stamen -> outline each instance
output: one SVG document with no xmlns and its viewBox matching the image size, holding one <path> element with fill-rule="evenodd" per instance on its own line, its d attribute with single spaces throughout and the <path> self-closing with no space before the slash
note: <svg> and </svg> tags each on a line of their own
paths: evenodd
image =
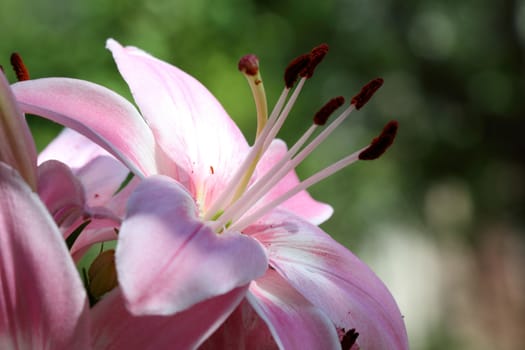
<svg viewBox="0 0 525 350">
<path fill-rule="evenodd" d="M 307 79 L 312 76 L 316 68 L 328 53 L 328 45 L 322 43 L 309 53 L 297 57 L 289 64 L 284 74 L 285 88 L 268 119 L 266 100 L 260 76 L 258 58 L 254 55 L 244 56 L 239 62 L 239 69 L 248 79 L 257 107 L 258 122 L 257 135 L 252 148 L 223 191 L 205 212 L 203 216 L 204 221 L 214 220 L 210 224 L 212 229 L 219 233 L 227 230 L 241 230 L 293 196 L 360 159 L 373 159 L 379 157 L 393 142 L 397 129 L 397 122 L 390 122 L 383 130 L 380 136 L 374 139 L 370 145 L 351 154 L 309 177 L 270 202 L 252 211 L 252 209 L 270 190 L 319 146 L 348 116 L 351 112 L 364 106 L 383 83 L 383 79 L 379 78 L 373 80 L 364 86 L 359 93 L 354 96 L 350 105 L 327 127 L 308 144 L 304 146 L 313 134 L 317 127 L 325 125 L 331 114 L 345 102 L 341 95 L 329 101 L 315 114 L 312 125 L 308 129 L 290 149 L 264 176 L 260 177 L 248 188 L 250 181 L 260 159 L 266 151 L 283 125 Z M 299 78 L 301 78 L 291 97 L 287 100 L 288 94 Z M 354 338 L 354 342 L 358 335 L 347 335 Z"/>
<path fill-rule="evenodd" d="M 313 119 L 315 124 L 320 126 L 324 125 L 332 113 L 337 109 L 344 104 L 345 100 L 344 97 L 340 96 L 332 99 L 323 106 L 315 115 Z"/>
<path fill-rule="evenodd" d="M 228 185 L 217 199 L 212 204 L 205 213 L 203 218 L 205 221 L 217 219 L 222 213 L 225 207 L 230 203 L 232 198 L 238 191 L 237 189 L 242 178 L 246 176 L 246 173 L 250 172 L 250 174 L 253 172 L 252 167 L 256 164 L 258 160 L 257 156 L 260 156 L 266 139 L 272 128 L 282 109 L 290 90 L 286 87 L 282 92 L 259 138 L 257 138 L 252 148 L 247 156 L 230 181 Z"/>
<path fill-rule="evenodd" d="M 309 65 L 311 59 L 310 54 L 304 54 L 297 57 L 290 62 L 287 67 L 285 71 L 284 77 L 285 85 L 290 90 L 295 84 L 301 73 L 305 71 Z"/>
<path fill-rule="evenodd" d="M 292 88 L 295 83 L 299 77 L 303 77 L 308 79 L 312 77 L 314 72 L 316 68 L 319 64 L 324 58 L 328 52 L 329 48 L 327 44 L 322 44 L 318 46 L 313 48 L 310 53 L 301 55 L 296 58 L 290 62 L 285 71 L 284 79 L 286 87 Z"/>
<path fill-rule="evenodd" d="M 256 138 L 258 138 L 268 119 L 267 101 L 263 83 L 262 80 L 259 69 L 259 63 L 257 57 L 252 53 L 241 58 L 238 65 L 239 70 L 244 74 L 248 81 L 255 101 L 257 114 L 257 127 Z"/>
<path fill-rule="evenodd" d="M 376 78 L 368 83 L 364 86 L 362 88 L 360 92 L 352 98 L 351 103 L 356 106 L 354 107 L 358 110 L 364 106 L 371 98 L 374 94 L 383 84 L 384 80 L 381 78 Z"/>
<path fill-rule="evenodd" d="M 245 212 L 237 216 L 241 218 L 232 224 L 230 229 L 239 231 L 243 229 L 249 224 L 254 222 L 276 207 L 292 197 L 301 191 L 306 189 L 332 175 L 338 171 L 346 167 L 359 160 L 359 157 L 366 149 L 373 148 L 372 154 L 383 153 L 391 145 L 397 130 L 397 121 L 392 121 L 387 124 L 378 138 L 373 140 L 371 145 L 363 149 L 357 151 L 329 166 L 304 180 L 288 191 L 257 210 L 249 215 L 242 217 Z M 300 157 L 303 152 L 315 142 L 315 139 L 289 163 L 285 168 L 289 171 L 289 168 L 297 166 L 296 159 Z M 352 104 L 343 114 L 354 107 Z M 337 119 L 329 126 L 336 123 Z M 389 142 L 388 146 L 383 146 Z M 375 144 L 382 146 L 373 146 Z M 323 132 L 327 132 L 326 128 Z M 342 117 L 341 115 L 338 119 Z"/>
<path fill-rule="evenodd" d="M 264 193 L 268 192 L 275 185 L 287 174 L 296 167 L 336 129 L 348 116 L 354 110 L 354 106 L 351 105 L 340 115 L 324 130 L 318 135 L 303 149 L 298 154 L 297 152 L 302 146 L 317 127 L 316 123 L 306 132 L 277 164 L 276 164 L 261 178 L 231 207 L 227 210 L 221 218 L 222 222 L 234 222 L 241 217 L 248 211 L 250 207 L 262 198 Z M 357 154 L 355 154 L 353 161 L 357 160 Z M 292 196 L 291 196 L 278 203 L 283 202 Z M 304 181 L 313 180 L 310 178 Z M 287 196 L 285 193 L 282 197 Z"/>
<path fill-rule="evenodd" d="M 356 330 L 352 328 L 347 332 L 344 335 L 341 341 L 341 349 L 344 350 L 350 350 L 355 343 L 359 335 L 359 334 Z"/>
<path fill-rule="evenodd" d="M 279 115 L 271 119 L 271 124 L 269 121 L 264 129 L 268 128 L 268 132 L 261 133 L 260 139 L 265 142 L 260 145 L 254 158 L 241 180 L 237 185 L 235 193 L 232 198 L 232 201 L 228 205 L 242 196 L 247 187 L 259 160 L 266 151 L 278 132 L 281 128 L 297 98 L 306 80 L 302 78 L 299 83 Z"/>
<path fill-rule="evenodd" d="M 247 216 L 242 218 L 231 226 L 230 229 L 240 231 L 253 222 L 257 220 L 274 208 L 283 203 L 303 190 L 321 181 L 358 160 L 358 153 L 353 153 L 328 167 L 304 180 L 284 194 L 265 205 L 253 213 Z"/>
<path fill-rule="evenodd" d="M 327 44 L 323 43 L 316 47 L 311 50 L 310 55 L 310 61 L 304 72 L 303 72 L 301 76 L 303 76 L 307 78 L 311 78 L 316 68 L 324 58 L 328 52 L 329 48 Z"/>
<path fill-rule="evenodd" d="M 303 77 L 283 109 L 283 106 L 290 90 L 286 87 L 283 91 L 271 114 L 269 119 L 259 138 L 258 137 L 250 152 L 229 183 L 227 187 L 213 204 L 204 216 L 204 220 L 219 219 L 230 204 L 240 198 L 243 194 L 256 167 L 258 161 L 267 149 L 281 127 L 289 113 L 299 94 L 306 79 Z M 219 228 L 226 224 L 219 221 L 220 225 L 214 225 Z"/>
<path fill-rule="evenodd" d="M 301 78 L 295 89 L 284 107 L 279 115 L 278 115 L 273 124 L 271 124 L 271 131 L 267 134 L 263 148 L 263 152 L 268 148 L 271 142 L 275 137 L 287 118 L 299 95 L 306 81 L 306 78 Z"/>
<path fill-rule="evenodd" d="M 21 57 L 18 53 L 14 52 L 11 56 L 10 60 L 18 80 L 19 81 L 29 80 L 30 78 L 29 72 L 26 67 Z"/>
<path fill-rule="evenodd" d="M 359 160 L 372 160 L 376 159 L 382 155 L 392 144 L 396 136 L 398 127 L 398 121 L 393 120 L 386 124 L 382 131 L 380 135 L 372 140 L 370 145 L 364 150 L 359 154 Z"/>
</svg>

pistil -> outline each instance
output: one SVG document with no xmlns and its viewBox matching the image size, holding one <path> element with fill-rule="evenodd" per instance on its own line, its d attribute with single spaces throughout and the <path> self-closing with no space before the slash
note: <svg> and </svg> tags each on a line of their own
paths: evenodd
<svg viewBox="0 0 525 350">
<path fill-rule="evenodd" d="M 249 54 L 240 59 L 238 66 L 239 70 L 243 73 L 247 80 L 251 89 L 256 106 L 257 116 L 257 124 L 256 139 L 260 134 L 268 119 L 268 115 L 267 100 L 263 83 L 259 68 L 258 58 L 254 54 Z"/>
<path fill-rule="evenodd" d="M 258 161 L 257 157 L 263 152 L 264 141 L 271 130 L 269 126 L 274 124 L 285 102 L 290 90 L 286 87 L 282 93 L 263 130 L 248 154 L 222 193 L 205 212 L 203 218 L 205 221 L 214 220 L 221 216 L 227 205 L 232 202 L 235 194 L 241 193 L 239 184 L 243 181 L 240 181 L 249 173 L 251 177 Z"/>
<path fill-rule="evenodd" d="M 249 54 L 240 59 L 238 66 L 239 70 L 244 74 L 247 79 L 253 95 L 256 106 L 257 116 L 257 121 L 256 142 L 267 124 L 268 118 L 267 100 L 263 83 L 259 68 L 258 58 L 254 54 Z M 264 144 L 263 147 L 258 149 L 243 175 L 231 200 L 234 201 L 241 196 L 248 184 L 252 176 L 258 162 L 264 150 Z"/>
</svg>

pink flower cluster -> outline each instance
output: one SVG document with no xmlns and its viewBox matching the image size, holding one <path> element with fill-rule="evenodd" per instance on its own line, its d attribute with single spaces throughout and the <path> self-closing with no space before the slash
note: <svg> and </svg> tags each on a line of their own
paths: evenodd
<svg viewBox="0 0 525 350">
<path fill-rule="evenodd" d="M 269 114 L 258 59 L 253 55 L 246 56 L 238 63 L 252 90 L 257 108 L 257 136 L 252 146 L 212 94 L 198 81 L 179 69 L 136 48 L 124 47 L 112 39 L 106 43 L 140 110 L 116 92 L 87 81 L 65 78 L 31 79 L 20 58 L 14 54 L 12 62 L 20 81 L 11 85 L 0 72 L 0 349 L 408 349 L 408 341 L 402 316 L 388 289 L 369 267 L 318 227 L 333 214 L 331 206 L 314 200 L 305 189 L 358 160 L 376 159 L 393 143 L 398 123 L 392 120 L 371 143 L 301 182 L 294 169 L 354 111 L 360 109 L 383 83 L 382 79 L 371 80 L 330 124 L 327 118 L 345 103 L 341 96 L 330 101 L 316 114 L 310 128 L 290 149 L 276 136 L 305 84 L 329 49 L 323 44 L 292 61 L 285 72 L 285 87 L 273 110 Z M 24 114 L 38 115 L 63 125 L 67 128 L 38 156 Z M 102 246 L 100 254 L 91 259 L 88 271 L 78 273 L 77 264 L 93 246 Z"/>
</svg>

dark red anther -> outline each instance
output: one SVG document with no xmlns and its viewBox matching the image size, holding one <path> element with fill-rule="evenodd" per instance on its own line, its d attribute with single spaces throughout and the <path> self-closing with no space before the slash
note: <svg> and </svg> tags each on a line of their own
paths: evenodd
<svg viewBox="0 0 525 350">
<path fill-rule="evenodd" d="M 291 89 L 294 85 L 301 73 L 305 71 L 308 66 L 310 62 L 310 54 L 304 54 L 297 57 L 290 62 L 287 67 L 285 71 L 284 78 L 285 84 L 287 88 Z"/>
<path fill-rule="evenodd" d="M 251 76 L 255 76 L 258 73 L 259 69 L 259 62 L 257 56 L 253 54 L 248 54 L 241 58 L 238 64 L 238 69 L 242 72 L 246 74 Z"/>
<path fill-rule="evenodd" d="M 392 144 L 396 136 L 398 128 L 398 121 L 392 120 L 386 124 L 382 131 L 380 135 L 372 140 L 371 144 L 359 154 L 359 160 L 372 160 L 376 159 L 382 155 Z"/>
<path fill-rule="evenodd" d="M 316 68 L 326 55 L 328 53 L 329 47 L 327 44 L 323 43 L 316 47 L 311 50 L 310 55 L 310 61 L 304 72 L 302 72 L 301 76 L 303 76 L 307 78 L 311 78 Z"/>
<path fill-rule="evenodd" d="M 21 57 L 18 53 L 14 52 L 11 56 L 10 61 L 19 82 L 20 81 L 28 80 L 30 79 L 29 72 L 26 67 Z"/>
<path fill-rule="evenodd" d="M 381 78 L 376 78 L 371 81 L 364 86 L 362 88 L 360 92 L 352 98 L 351 103 L 356 106 L 354 107 L 358 110 L 364 106 L 371 98 L 374 94 L 383 84 L 384 80 Z"/>
<path fill-rule="evenodd" d="M 341 341 L 341 349 L 344 350 L 350 350 L 355 343 L 359 335 L 359 333 L 355 331 L 356 330 L 352 328 L 347 332 L 344 335 Z"/>
<path fill-rule="evenodd" d="M 344 97 L 340 96 L 332 99 L 323 106 L 315 115 L 313 119 L 314 120 L 314 124 L 321 126 L 325 124 L 332 113 L 344 104 L 345 100 Z"/>
</svg>

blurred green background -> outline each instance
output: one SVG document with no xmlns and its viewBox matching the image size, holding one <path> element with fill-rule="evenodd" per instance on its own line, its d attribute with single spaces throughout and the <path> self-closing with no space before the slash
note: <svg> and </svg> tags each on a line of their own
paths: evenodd
<svg viewBox="0 0 525 350">
<path fill-rule="evenodd" d="M 310 189 L 316 198 L 334 205 L 335 215 L 322 227 L 373 267 L 394 294 L 406 318 L 412 349 L 525 349 L 525 245 L 524 241 L 525 155 L 525 0 L 407 0 L 241 1 L 167 0 L 157 1 L 3 0 L 0 6 L 0 64 L 8 69 L 10 52 L 19 51 L 34 77 L 67 76 L 91 80 L 131 97 L 103 44 L 111 36 L 123 44 L 138 46 L 160 58 L 177 65 L 202 81 L 216 95 L 250 140 L 254 140 L 255 116 L 253 101 L 244 77 L 237 71 L 237 60 L 246 53 L 258 54 L 271 107 L 283 87 L 282 75 L 289 60 L 324 41 L 332 50 L 307 85 L 280 137 L 291 143 L 304 131 L 316 110 L 330 98 L 339 95 L 351 97 L 370 79 L 381 75 L 386 84 L 363 110 L 355 114 L 298 171 L 302 178 L 367 144 L 392 117 L 400 121 L 400 130 L 395 145 L 381 160 L 356 164 Z M 31 124 L 41 148 L 58 132 L 57 127 L 33 118 Z M 6 69 L 12 82 L 15 76 Z"/>
</svg>

